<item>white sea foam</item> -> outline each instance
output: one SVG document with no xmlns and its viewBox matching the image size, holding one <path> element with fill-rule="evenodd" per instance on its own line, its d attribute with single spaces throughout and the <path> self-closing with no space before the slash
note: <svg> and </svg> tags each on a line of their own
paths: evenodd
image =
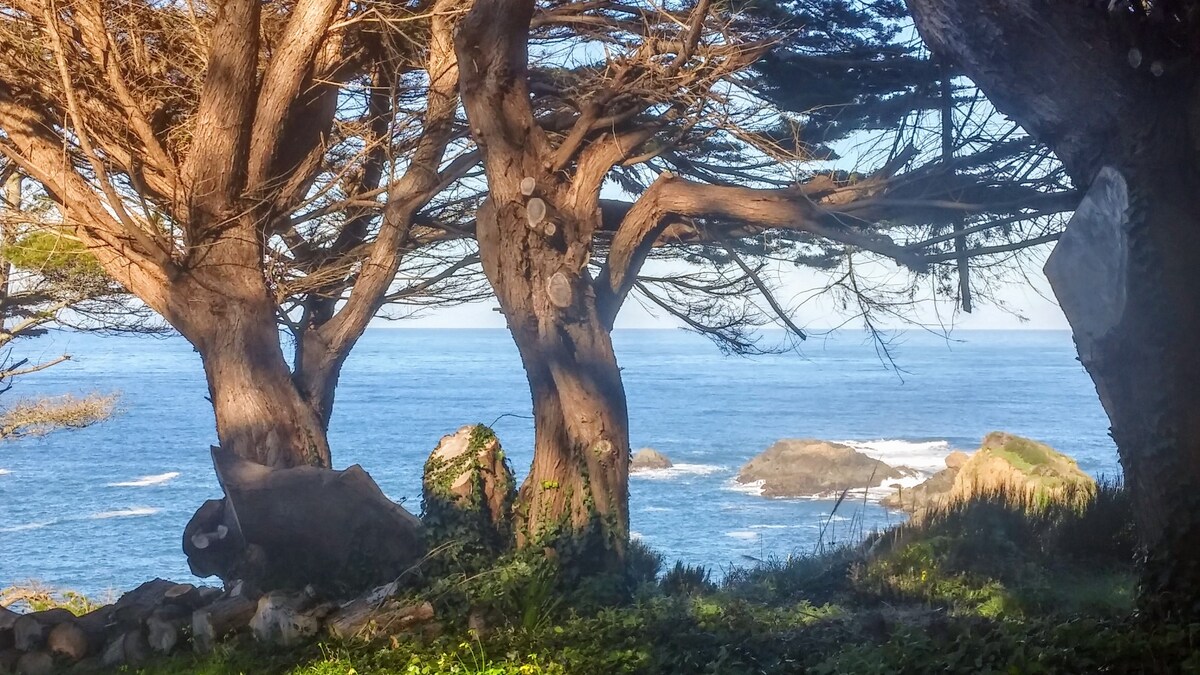
<svg viewBox="0 0 1200 675">
<path fill-rule="evenodd" d="M 761 536 L 761 533 L 748 530 L 737 530 L 724 533 L 727 537 L 746 540 L 757 539 Z"/>
<path fill-rule="evenodd" d="M 143 476 L 131 481 L 116 482 L 107 484 L 110 487 L 144 487 L 158 485 L 166 483 L 180 476 L 180 472 L 167 472 L 167 473 Z"/>
<path fill-rule="evenodd" d="M 848 445 L 869 456 L 896 467 L 909 467 L 930 475 L 945 468 L 945 459 L 952 449 L 947 441 L 933 441 L 917 442 L 889 439 L 864 441 L 837 441 L 843 444 Z"/>
<path fill-rule="evenodd" d="M 631 540 L 644 540 L 644 535 L 639 532 L 630 530 L 630 536 Z"/>
<path fill-rule="evenodd" d="M 57 521 L 50 521 L 34 522 L 0 528 L 0 533 L 8 533 L 26 531 L 40 529 L 49 526 Z"/>
<path fill-rule="evenodd" d="M 129 508 L 121 509 L 96 513 L 91 515 L 89 519 L 105 519 L 129 517 L 136 517 L 154 515 L 162 509 L 151 507 L 131 507 Z"/>
<path fill-rule="evenodd" d="M 783 524 L 755 524 L 748 527 L 751 529 L 797 529 L 807 527 L 806 525 L 796 524 L 785 525 Z"/>
<path fill-rule="evenodd" d="M 647 469 L 631 471 L 631 477 L 658 480 L 672 479 L 689 475 L 709 475 L 723 471 L 725 467 L 703 464 L 678 463 L 669 468 L 661 469 Z"/>
<path fill-rule="evenodd" d="M 739 482 L 736 478 L 732 478 L 726 483 L 725 488 L 734 491 L 752 495 L 753 496 L 762 496 L 765 480 L 759 480 L 747 483 Z"/>
</svg>

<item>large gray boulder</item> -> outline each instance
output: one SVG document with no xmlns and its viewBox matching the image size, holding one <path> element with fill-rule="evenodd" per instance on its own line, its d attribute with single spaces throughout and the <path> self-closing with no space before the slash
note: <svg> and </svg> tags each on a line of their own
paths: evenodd
<svg viewBox="0 0 1200 675">
<path fill-rule="evenodd" d="M 358 590 L 393 580 L 423 557 L 424 551 L 420 520 L 386 497 L 360 465 L 340 471 L 308 466 L 278 469 L 251 462 L 215 447 L 211 450 L 218 478 L 225 491 L 226 499 L 206 501 L 185 528 L 183 545 L 192 572 L 198 576 L 218 576 L 225 581 L 243 580 L 263 589 L 303 588 L 310 584 L 332 593 Z"/>
<path fill-rule="evenodd" d="M 904 477 L 907 473 L 868 456 L 846 445 L 813 439 L 784 439 L 777 442 L 742 467 L 736 480 L 744 485 L 761 481 L 763 495 L 774 497 L 800 497 L 839 493 L 845 490 L 875 487 L 886 481 Z"/>
<path fill-rule="evenodd" d="M 631 459 L 630 471 L 634 472 L 647 470 L 666 469 L 673 467 L 673 463 L 667 456 L 652 448 L 647 447 L 641 449 L 634 453 Z"/>
</svg>

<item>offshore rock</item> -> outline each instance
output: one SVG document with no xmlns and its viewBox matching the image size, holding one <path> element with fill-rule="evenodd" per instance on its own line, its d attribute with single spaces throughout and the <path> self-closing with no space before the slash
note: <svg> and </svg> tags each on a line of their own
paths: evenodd
<svg viewBox="0 0 1200 675">
<path fill-rule="evenodd" d="M 673 463 L 667 456 L 652 448 L 647 447 L 639 450 L 632 456 L 630 467 L 631 472 L 650 470 L 667 469 L 672 467 Z"/>
<path fill-rule="evenodd" d="M 849 490 L 875 487 L 887 480 L 902 478 L 905 472 L 870 457 L 846 445 L 813 439 L 784 439 L 777 442 L 742 467 L 736 480 L 743 484 L 761 483 L 763 496 L 794 497 L 831 494 Z"/>
</svg>

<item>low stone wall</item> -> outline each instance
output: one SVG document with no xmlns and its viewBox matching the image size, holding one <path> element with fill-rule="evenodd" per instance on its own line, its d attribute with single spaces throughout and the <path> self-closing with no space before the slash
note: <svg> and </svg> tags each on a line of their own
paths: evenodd
<svg viewBox="0 0 1200 675">
<path fill-rule="evenodd" d="M 383 635 L 428 634 L 439 631 L 430 603 L 408 604 L 398 597 L 399 586 L 395 581 L 346 602 L 320 598 L 312 591 L 259 593 L 241 581 L 227 588 L 201 587 L 158 579 L 144 583 L 115 602 L 78 617 L 61 608 L 22 614 L 0 607 L 0 673 L 40 675 L 58 672 L 94 672 L 126 666 L 139 667 L 153 658 L 189 649 L 203 654 L 231 636 L 248 634 L 265 643 L 288 646 L 324 635 L 340 639 L 374 639 Z"/>
</svg>

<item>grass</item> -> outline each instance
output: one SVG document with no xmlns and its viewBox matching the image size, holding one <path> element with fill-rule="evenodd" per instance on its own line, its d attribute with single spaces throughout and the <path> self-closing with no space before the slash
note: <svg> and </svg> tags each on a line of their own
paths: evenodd
<svg viewBox="0 0 1200 675">
<path fill-rule="evenodd" d="M 0 589 L 0 606 L 19 611 L 42 611 L 55 608 L 66 609 L 77 616 L 85 614 L 115 601 L 116 597 L 107 597 L 100 599 L 93 599 L 74 591 L 56 591 L 38 581 L 28 581 L 23 583 Z"/>
<path fill-rule="evenodd" d="M 706 569 L 680 564 L 663 571 L 661 556 L 638 543 L 632 546 L 626 577 L 556 586 L 545 561 L 505 560 L 485 574 L 441 581 L 423 593 L 435 603 L 443 632 L 423 641 L 399 636 L 369 643 L 324 643 L 286 651 L 269 650 L 245 640 L 224 645 L 206 658 L 187 655 L 155 663 L 141 672 L 154 675 L 246 673 L 452 675 L 608 675 L 636 674 L 757 675 L 768 673 L 1146 673 L 1200 672 L 1200 625 L 1152 625 L 1139 620 L 1133 610 L 1134 575 L 1130 501 L 1121 487 L 1106 483 L 1084 500 L 1051 505 L 1020 493 L 1001 492 L 943 506 L 919 521 L 871 538 L 859 546 L 842 546 L 818 555 L 769 560 L 714 580 Z M 480 634 L 467 629 L 466 608 L 489 615 L 489 628 Z"/>
</svg>

